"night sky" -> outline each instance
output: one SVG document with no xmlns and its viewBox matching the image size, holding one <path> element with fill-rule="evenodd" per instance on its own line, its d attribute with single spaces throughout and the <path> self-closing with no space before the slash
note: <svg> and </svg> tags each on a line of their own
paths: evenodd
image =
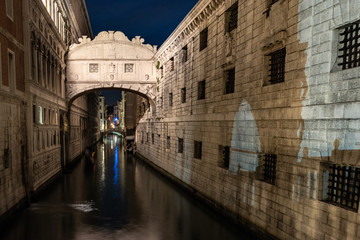
<svg viewBox="0 0 360 240">
<path fill-rule="evenodd" d="M 105 1 L 97 0 L 86 0 L 87 7 L 94 36 L 96 36 L 99 32 L 111 30 L 116 31 L 122 31 L 130 40 L 135 36 L 140 36 L 145 39 L 145 44 L 158 45 L 159 48 L 161 45 L 173 31 L 198 1 L 196 0 L 109 0 Z M 121 91 L 102 91 L 108 105 L 113 105 L 119 97 Z"/>
</svg>

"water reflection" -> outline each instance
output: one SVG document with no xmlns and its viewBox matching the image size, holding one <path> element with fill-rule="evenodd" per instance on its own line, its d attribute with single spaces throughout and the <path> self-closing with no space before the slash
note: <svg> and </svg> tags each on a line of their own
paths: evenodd
<svg viewBox="0 0 360 240">
<path fill-rule="evenodd" d="M 254 239 L 254 236 L 247 236 L 236 229 L 228 226 L 218 216 L 204 208 L 179 191 L 157 174 L 149 170 L 147 166 L 131 157 L 127 158 L 123 150 L 121 139 L 117 140 L 108 138 L 107 143 L 97 146 L 96 168 L 85 168 L 84 162 L 78 165 L 71 174 L 67 175 L 60 179 L 41 197 L 39 201 L 26 210 L 13 222 L 11 227 L 5 233 L 1 233 L 1 239 L 103 239 L 176 239 Z"/>
</svg>

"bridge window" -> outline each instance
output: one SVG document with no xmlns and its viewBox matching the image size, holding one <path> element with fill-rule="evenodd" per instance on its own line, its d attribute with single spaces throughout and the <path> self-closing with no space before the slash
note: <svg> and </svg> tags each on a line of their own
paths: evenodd
<svg viewBox="0 0 360 240">
<path fill-rule="evenodd" d="M 198 82 L 198 100 L 205 99 L 205 80 L 201 80 L 203 81 Z"/>
<path fill-rule="evenodd" d="M 237 2 L 234 4 L 229 8 L 228 9 L 225 14 L 225 30 L 226 32 L 230 32 L 235 29 L 237 28 L 238 16 L 238 2 Z"/>
<path fill-rule="evenodd" d="M 178 138 L 178 153 L 183 153 L 183 138 Z"/>
<path fill-rule="evenodd" d="M 90 65 L 89 63 L 89 72 L 92 73 L 97 73 L 98 71 L 98 64 L 91 63 Z"/>
<path fill-rule="evenodd" d="M 133 72 L 134 68 L 134 64 L 133 64 L 127 63 L 129 64 L 125 64 L 125 71 L 124 69 L 125 73 L 129 72 Z"/>
<path fill-rule="evenodd" d="M 223 168 L 227 169 L 229 168 L 230 156 L 230 148 L 229 146 L 225 146 L 219 145 L 219 159 L 218 166 Z"/>
<path fill-rule="evenodd" d="M 235 81 L 235 68 L 233 68 L 226 71 L 225 72 L 225 94 L 227 94 L 234 93 Z"/>
<path fill-rule="evenodd" d="M 181 91 L 181 103 L 185 103 L 186 101 L 186 88 L 182 88 Z"/>
<path fill-rule="evenodd" d="M 169 93 L 169 106 L 173 106 L 173 93 Z"/>
<path fill-rule="evenodd" d="M 198 141 L 194 141 L 194 158 L 201 159 L 202 153 L 202 142 Z"/>
<path fill-rule="evenodd" d="M 208 37 L 208 28 L 206 28 L 200 32 L 200 51 L 201 51 L 207 47 Z"/>
</svg>

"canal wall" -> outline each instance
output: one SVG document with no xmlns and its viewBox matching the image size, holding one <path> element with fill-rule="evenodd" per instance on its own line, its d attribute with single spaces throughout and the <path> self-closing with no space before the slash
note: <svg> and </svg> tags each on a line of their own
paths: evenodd
<svg viewBox="0 0 360 240">
<path fill-rule="evenodd" d="M 156 102 L 137 125 L 137 151 L 155 165 L 232 216 L 250 223 L 272 235 L 281 239 L 355 239 L 360 237 L 358 210 L 359 201 L 358 176 L 360 141 L 360 115 L 359 65 L 350 62 L 352 57 L 345 55 L 356 49 L 344 50 L 350 43 L 345 43 L 358 26 L 360 18 L 359 3 L 354 0 L 337 2 L 329 1 L 260 1 L 200 0 L 159 49 L 155 63 L 158 69 L 158 78 Z"/>
</svg>

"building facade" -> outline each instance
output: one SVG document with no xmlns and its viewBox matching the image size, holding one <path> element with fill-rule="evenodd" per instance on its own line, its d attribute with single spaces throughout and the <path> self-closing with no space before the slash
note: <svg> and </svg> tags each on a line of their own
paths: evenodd
<svg viewBox="0 0 360 240">
<path fill-rule="evenodd" d="M 166 173 L 176 177 L 177 181 L 189 187 L 195 193 L 237 220 L 249 222 L 254 226 L 281 239 L 359 239 L 359 178 L 360 102 L 359 77 L 360 5 L 357 0 L 335 1 L 316 1 L 280 0 L 270 1 L 200 0 L 159 49 L 155 57 L 158 74 L 156 104 L 147 111 L 137 127 L 137 153 L 147 158 Z"/>
<path fill-rule="evenodd" d="M 60 174 L 61 170 L 82 154 L 85 147 L 96 141 L 99 137 L 98 116 L 98 96 L 96 92 L 80 96 L 68 102 L 65 97 L 65 56 L 70 45 L 77 42 L 82 35 L 93 37 L 84 0 L 25 0 L 19 1 L 7 0 L 0 3 L 0 30 L 1 78 L 0 95 L 2 99 L 0 109 L 2 115 L 1 126 L 5 135 L 1 138 L 0 187 L 0 221 L 5 218 L 8 213 L 33 197 L 54 178 Z"/>
<path fill-rule="evenodd" d="M 26 134 L 26 119 L 25 88 L 24 63 L 24 40 L 22 16 L 23 8 L 23 1 L 16 1 L 9 0 L 0 2 L 0 104 L 0 170 L 0 221 L 5 217 L 4 213 L 8 213 L 9 211 L 18 207 L 22 203 L 26 201 L 27 186 L 23 184 L 26 177 L 26 171 L 22 168 L 26 163 L 26 145 L 27 141 Z"/>
</svg>

